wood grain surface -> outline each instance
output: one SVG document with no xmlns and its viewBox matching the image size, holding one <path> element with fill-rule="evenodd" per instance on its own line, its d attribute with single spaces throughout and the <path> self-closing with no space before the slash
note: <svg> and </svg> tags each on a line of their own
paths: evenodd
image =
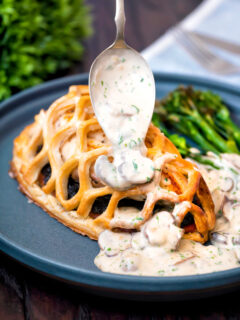
<svg viewBox="0 0 240 320">
<path fill-rule="evenodd" d="M 127 43 L 139 52 L 149 45 L 160 36 L 168 29 L 184 18 L 188 14 L 199 4 L 201 3 L 201 0 L 125 0 L 126 24 L 126 28 L 125 35 Z M 74 67 L 71 73 L 76 73 L 84 71 L 88 72 L 91 64 L 98 54 L 111 44 L 114 40 L 115 34 L 114 16 L 115 12 L 115 0 L 88 0 L 87 2 L 92 7 L 94 33 L 90 39 L 86 41 L 86 49 L 83 63 L 80 64 Z"/>
<path fill-rule="evenodd" d="M 124 320 L 145 319 L 187 320 L 192 319 L 240 319 L 240 304 L 239 299 L 240 291 L 218 297 L 189 302 L 153 303 L 144 303 L 114 300 L 92 296 L 68 287 L 63 284 L 32 271 L 9 258 L 4 254 L 0 252 L 0 320 L 59 320 L 100 319 Z M 179 21 L 199 4 L 202 0 L 125 0 L 127 21 L 126 38 L 131 46 L 140 51 L 150 44 L 168 29 Z M 88 71 L 92 62 L 97 55 L 113 41 L 115 29 L 113 21 L 114 11 L 114 0 L 87 0 L 92 7 L 93 21 L 95 33 L 86 43 L 86 49 L 83 62 L 78 64 L 71 70 L 70 74 Z"/>
</svg>

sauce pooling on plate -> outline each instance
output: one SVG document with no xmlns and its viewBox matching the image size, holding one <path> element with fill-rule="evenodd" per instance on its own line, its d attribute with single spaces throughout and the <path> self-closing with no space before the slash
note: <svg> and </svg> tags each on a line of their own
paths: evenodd
<svg viewBox="0 0 240 320">
<path fill-rule="evenodd" d="M 102 63 L 99 69 L 94 70 L 91 86 L 91 97 L 97 118 L 106 135 L 112 144 L 112 149 L 113 163 L 105 156 L 100 156 L 97 160 L 95 166 L 96 175 L 103 181 L 115 189 L 122 190 L 127 189 L 135 185 L 149 182 L 152 178 L 154 173 L 153 162 L 146 157 L 146 149 L 144 141 L 151 119 L 154 107 L 155 99 L 155 85 L 153 76 L 144 59 L 139 59 L 135 62 L 135 53 L 127 49 L 112 49 L 109 54 L 102 59 Z"/>
<path fill-rule="evenodd" d="M 124 274 L 155 276 L 174 276 L 199 274 L 229 269 L 239 267 L 240 253 L 240 156 L 235 154 L 223 154 L 219 156 L 210 153 L 205 157 L 214 163 L 215 168 L 207 165 L 197 164 L 199 170 L 207 183 L 215 205 L 215 211 L 217 218 L 216 224 L 214 229 L 210 235 L 210 240 L 211 244 L 203 245 L 194 241 L 182 238 L 185 230 L 175 225 L 180 211 L 180 206 L 187 206 L 189 202 L 185 201 L 180 204 L 176 204 L 173 210 L 166 211 L 164 209 L 154 214 L 149 221 L 142 225 L 140 231 L 129 230 L 129 232 L 123 231 L 111 231 L 107 230 L 100 234 L 99 240 L 100 252 L 95 259 L 96 266 L 103 271 L 108 272 Z M 115 214 L 115 219 L 119 216 L 126 221 L 138 218 L 139 210 L 128 207 L 119 208 Z"/>
</svg>

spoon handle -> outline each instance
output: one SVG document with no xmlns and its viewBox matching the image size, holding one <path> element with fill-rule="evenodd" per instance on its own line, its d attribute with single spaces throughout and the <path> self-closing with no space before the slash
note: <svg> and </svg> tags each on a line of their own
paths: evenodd
<svg viewBox="0 0 240 320">
<path fill-rule="evenodd" d="M 115 16 L 116 32 L 116 37 L 115 44 L 119 43 L 124 42 L 124 38 L 125 20 L 126 22 L 124 7 L 124 0 L 116 0 L 116 12 Z"/>
</svg>

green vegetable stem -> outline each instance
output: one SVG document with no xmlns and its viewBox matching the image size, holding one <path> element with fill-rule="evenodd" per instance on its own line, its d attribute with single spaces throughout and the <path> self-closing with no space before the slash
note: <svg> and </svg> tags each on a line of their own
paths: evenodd
<svg viewBox="0 0 240 320">
<path fill-rule="evenodd" d="M 153 124 L 159 128 L 165 135 L 165 136 L 169 138 L 171 142 L 175 145 L 182 156 L 191 158 L 200 163 L 212 166 L 214 168 L 219 169 L 210 159 L 206 159 L 201 153 L 197 154 L 195 154 L 191 152 L 191 148 L 187 143 L 185 138 L 175 133 L 176 134 L 170 134 L 164 123 L 163 124 L 160 120 L 159 114 L 155 113 L 154 112 L 152 120 Z M 198 136 L 198 140 L 199 144 L 197 145 L 203 144 L 205 147 L 204 143 L 209 143 L 204 140 L 204 138 L 198 133 L 194 133 Z M 212 151 L 216 153 L 217 153 L 216 149 L 209 145 L 209 147 L 208 151 Z"/>
<path fill-rule="evenodd" d="M 166 127 L 174 128 L 177 132 L 185 135 L 195 142 L 200 147 L 203 152 L 211 151 L 215 153 L 225 152 L 228 153 L 239 153 L 240 141 L 240 129 L 235 125 L 231 119 L 229 110 L 228 109 L 219 96 L 209 91 L 203 92 L 205 91 L 195 90 L 191 87 L 180 86 L 172 92 L 165 98 L 156 104 L 155 113 L 155 123 L 157 118 L 159 123 L 163 123 L 166 131 Z"/>
</svg>

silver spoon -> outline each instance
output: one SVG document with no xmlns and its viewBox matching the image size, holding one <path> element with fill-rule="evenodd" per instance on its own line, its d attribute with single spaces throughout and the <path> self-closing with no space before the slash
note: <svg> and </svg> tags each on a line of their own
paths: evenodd
<svg viewBox="0 0 240 320">
<path fill-rule="evenodd" d="M 124 37 L 125 23 L 126 21 L 124 7 L 124 0 L 116 0 L 116 12 L 115 16 L 116 32 L 116 37 L 114 43 L 107 48 L 96 58 L 92 64 L 89 75 L 89 79 L 90 93 L 92 101 L 94 102 L 94 86 L 92 86 L 93 75 L 95 71 L 98 66 L 102 61 L 105 55 L 109 55 L 110 53 L 114 53 L 114 49 L 127 49 L 133 51 L 136 56 L 136 61 L 137 63 L 137 59 L 144 60 L 142 56 L 136 51 L 132 48 L 126 44 Z M 150 70 L 147 64 L 146 63 L 146 67 L 149 71 Z M 153 79 L 153 83 L 154 85 L 154 81 Z"/>
<path fill-rule="evenodd" d="M 94 168 L 97 176 L 107 184 L 117 189 L 126 189 L 134 185 L 144 183 L 152 178 L 153 174 L 150 170 L 150 160 L 145 158 L 146 152 L 144 143 L 144 139 L 151 120 L 155 101 L 155 84 L 152 72 L 143 57 L 136 51 L 127 45 L 124 39 L 125 18 L 124 5 L 124 0 L 116 0 L 116 12 L 115 16 L 116 32 L 116 38 L 113 44 L 106 49 L 96 58 L 91 67 L 89 77 L 90 95 L 94 111 L 99 123 L 112 144 L 113 152 L 117 150 L 118 154 L 114 154 L 114 163 L 108 163 L 107 157 L 101 155 L 101 167 L 99 157 Z M 122 68 L 126 68 L 128 61 L 132 61 L 131 67 L 128 74 L 124 74 L 124 82 L 132 82 L 136 89 L 136 96 L 140 94 L 144 94 L 144 104 L 142 107 L 142 112 L 135 117 L 136 123 L 131 122 L 132 130 L 137 129 L 140 133 L 140 138 L 137 139 L 142 142 L 135 147 L 140 152 L 139 159 L 139 168 L 143 168 L 137 175 L 131 172 L 132 160 L 127 159 L 125 150 L 120 154 L 118 153 L 119 145 L 123 146 L 125 143 L 118 143 L 119 133 L 123 129 L 121 123 L 116 122 L 124 116 L 118 109 L 118 103 L 113 102 L 115 95 L 110 87 L 108 91 L 109 95 L 107 98 L 107 90 L 104 101 L 99 101 L 100 93 L 105 85 L 104 76 L 112 83 L 116 83 L 119 73 L 115 71 L 114 63 L 119 64 L 124 61 Z M 135 107 L 134 94 L 130 94 L 131 106 Z M 123 99 L 127 106 L 129 102 L 129 96 L 125 95 Z M 117 177 L 109 173 L 112 170 L 117 172 Z M 125 93 L 125 87 L 121 87 L 120 91 Z M 103 175 L 103 167 L 108 167 Z M 136 73 L 140 77 L 136 82 Z M 130 80 L 131 76 L 135 76 L 134 80 Z M 110 115 L 115 111 L 115 117 Z M 115 121 L 115 127 L 111 125 Z M 127 132 L 126 127 L 131 125 L 130 124 L 124 127 Z M 110 63 L 113 59 L 116 62 Z M 136 69 L 131 69 L 133 65 Z M 127 61 L 124 57 L 128 57 Z M 129 110 L 128 114 L 132 113 Z"/>
<path fill-rule="evenodd" d="M 95 73 L 99 66 L 103 63 L 104 57 L 115 53 L 116 49 L 126 49 L 134 53 L 135 57 L 136 65 L 138 60 L 138 59 L 145 62 L 146 71 L 152 73 L 151 70 L 141 55 L 136 51 L 132 48 L 126 44 L 124 37 L 125 23 L 126 21 L 124 7 L 124 0 L 116 0 L 116 12 L 115 16 L 116 32 L 116 37 L 114 43 L 107 48 L 96 58 L 92 64 L 89 75 L 90 96 L 93 104 L 93 108 L 95 109 L 95 86 L 93 86 L 93 81 Z M 155 84 L 153 76 L 152 75 L 152 84 L 155 88 Z"/>
</svg>

